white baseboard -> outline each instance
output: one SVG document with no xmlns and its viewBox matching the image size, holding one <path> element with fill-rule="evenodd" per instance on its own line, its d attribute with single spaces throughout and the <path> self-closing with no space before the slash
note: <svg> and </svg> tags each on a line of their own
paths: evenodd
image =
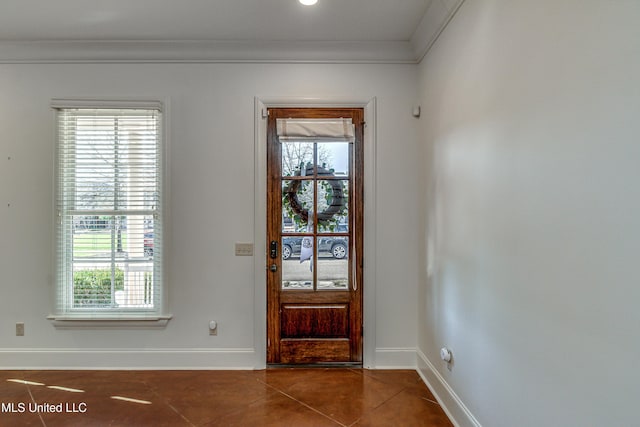
<svg viewBox="0 0 640 427">
<path fill-rule="evenodd" d="M 416 369 L 417 366 L 416 361 L 416 348 L 375 348 L 375 369 Z"/>
<path fill-rule="evenodd" d="M 434 395 L 449 418 L 456 427 L 481 427 L 481 425 L 436 369 L 424 354 L 420 350 L 416 350 L 418 367 L 417 368 L 418 373 Z"/>
<path fill-rule="evenodd" d="M 0 349 L 0 369 L 9 370 L 35 369 L 40 370 L 54 369 L 107 370 L 123 369 L 128 370 L 168 370 L 231 369 L 235 370 L 245 369 L 250 370 L 255 368 L 260 364 L 253 348 L 234 348 L 212 349 L 193 348 L 179 349 L 104 349 L 22 349 Z"/>
</svg>

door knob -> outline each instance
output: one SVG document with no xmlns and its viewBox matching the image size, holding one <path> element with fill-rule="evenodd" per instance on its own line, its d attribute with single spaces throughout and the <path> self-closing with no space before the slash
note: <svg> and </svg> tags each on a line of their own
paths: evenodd
<svg viewBox="0 0 640 427">
<path fill-rule="evenodd" d="M 272 272 L 276 272 L 277 270 L 277 265 L 275 264 L 271 264 L 269 268 L 270 271 Z"/>
</svg>

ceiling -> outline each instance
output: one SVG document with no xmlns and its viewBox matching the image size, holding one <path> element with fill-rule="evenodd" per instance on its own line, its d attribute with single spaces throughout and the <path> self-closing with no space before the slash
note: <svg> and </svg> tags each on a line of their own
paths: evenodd
<svg viewBox="0 0 640 427">
<path fill-rule="evenodd" d="M 309 59 L 346 60 L 360 50 L 361 60 L 400 62 L 415 62 L 454 13 L 462 0 L 321 0 L 314 6 L 303 6 L 296 0 L 12 0 L 2 0 L 0 19 L 0 61 L 9 62 L 11 57 L 41 55 L 42 46 L 59 50 L 61 55 L 86 55 L 92 44 L 96 51 L 107 47 L 114 58 L 118 46 L 126 46 L 135 51 L 149 45 L 155 56 L 176 55 L 175 49 L 185 51 L 195 59 L 206 51 L 212 59 L 237 56 L 258 59 L 262 50 L 264 59 L 281 57 L 286 60 L 302 53 L 301 60 Z M 52 59 L 55 52 L 43 55 Z M 359 61 L 357 53 L 353 59 Z"/>
</svg>

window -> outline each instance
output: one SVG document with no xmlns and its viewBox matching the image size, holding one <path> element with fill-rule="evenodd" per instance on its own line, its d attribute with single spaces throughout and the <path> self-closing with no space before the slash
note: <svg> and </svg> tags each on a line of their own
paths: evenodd
<svg viewBox="0 0 640 427">
<path fill-rule="evenodd" d="M 159 318 L 163 310 L 162 267 L 162 179 L 163 175 L 162 112 L 160 103 L 137 104 L 133 107 L 109 104 L 87 106 L 81 102 L 54 101 L 57 117 L 57 187 L 56 202 L 57 224 L 57 274 L 56 313 L 52 319 L 74 320 L 101 319 L 127 320 Z"/>
</svg>

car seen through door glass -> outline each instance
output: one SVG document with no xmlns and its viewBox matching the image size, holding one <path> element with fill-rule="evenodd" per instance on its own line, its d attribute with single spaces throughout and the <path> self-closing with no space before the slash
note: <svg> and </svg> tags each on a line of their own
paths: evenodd
<svg viewBox="0 0 640 427">
<path fill-rule="evenodd" d="M 319 238 L 318 251 L 318 257 L 332 257 L 336 259 L 344 259 L 348 254 L 348 245 L 346 237 L 328 237 L 324 238 Z M 303 237 L 299 236 L 293 236 L 291 237 L 284 237 L 282 244 L 282 256 L 283 260 L 287 260 L 291 258 L 300 257 L 301 252 Z"/>
</svg>

